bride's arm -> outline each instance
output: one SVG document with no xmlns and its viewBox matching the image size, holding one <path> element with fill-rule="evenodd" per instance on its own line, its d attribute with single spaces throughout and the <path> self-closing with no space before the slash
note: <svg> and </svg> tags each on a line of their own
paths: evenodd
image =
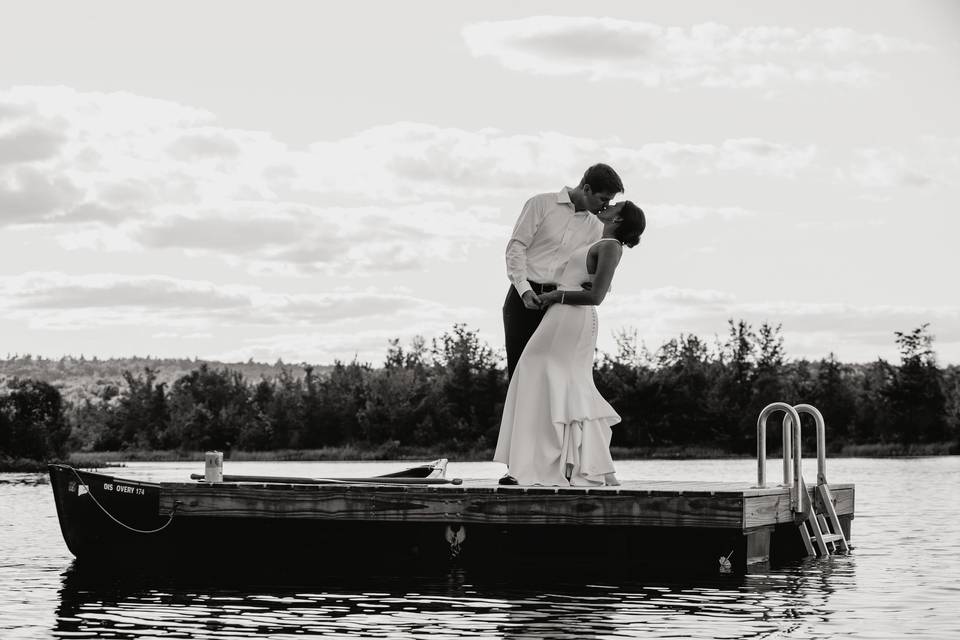
<svg viewBox="0 0 960 640">
<path fill-rule="evenodd" d="M 604 242 L 596 245 L 598 262 L 591 289 L 578 291 L 562 291 L 556 290 L 540 296 L 541 301 L 574 305 L 598 305 L 602 303 L 610 287 L 614 273 L 622 255 L 622 244 L 613 242 Z"/>
</svg>

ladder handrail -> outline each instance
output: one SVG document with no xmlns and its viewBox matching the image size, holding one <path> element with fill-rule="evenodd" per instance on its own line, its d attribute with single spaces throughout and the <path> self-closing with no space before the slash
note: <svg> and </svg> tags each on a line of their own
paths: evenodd
<svg viewBox="0 0 960 640">
<path fill-rule="evenodd" d="M 801 487 L 802 477 L 802 461 L 800 431 L 800 419 L 797 410 L 791 405 L 781 402 L 776 402 L 768 405 L 762 410 L 758 418 L 757 427 L 758 487 L 763 489 L 766 485 L 765 469 L 766 457 L 766 424 L 768 419 L 774 412 L 783 411 L 785 415 L 783 426 L 783 464 L 784 486 L 791 486 L 791 506 L 795 512 L 802 512 L 804 508 L 804 500 Z"/>
<path fill-rule="evenodd" d="M 816 434 L 817 460 L 818 464 L 817 479 L 817 485 L 827 484 L 826 473 L 825 421 L 820 411 L 813 406 L 808 404 L 799 404 L 794 406 L 799 418 L 799 413 L 805 413 L 812 416 L 815 420 Z M 788 414 L 785 418 L 785 422 L 792 419 Z M 800 430 L 798 425 L 796 431 L 799 435 Z"/>
<path fill-rule="evenodd" d="M 790 426 L 793 422 L 789 422 L 793 416 L 799 423 L 799 415 L 792 405 L 781 402 L 776 402 L 768 405 L 763 409 L 758 418 L 757 425 L 758 488 L 766 487 L 766 474 L 765 470 L 766 456 L 766 427 L 767 421 L 772 414 L 778 411 L 782 411 L 786 414 L 783 425 L 783 485 L 793 485 L 793 476 L 791 464 L 793 450 L 792 439 L 792 430 Z"/>
</svg>

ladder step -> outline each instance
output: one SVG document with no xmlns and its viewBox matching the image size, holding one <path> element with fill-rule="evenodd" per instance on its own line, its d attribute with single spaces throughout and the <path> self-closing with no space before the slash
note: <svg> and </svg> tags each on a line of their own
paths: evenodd
<svg viewBox="0 0 960 640">
<path fill-rule="evenodd" d="M 822 535 L 822 539 L 824 543 L 836 542 L 844 539 L 844 536 L 841 534 L 834 534 L 826 533 Z M 816 536 L 811 537 L 815 540 Z"/>
<path fill-rule="evenodd" d="M 831 493 L 828 486 L 825 481 L 816 487 L 824 507 L 829 517 L 833 531 L 842 536 L 843 530 L 835 509 Z M 850 552 L 850 543 L 843 537 L 837 540 L 842 550 L 846 552 Z"/>
</svg>

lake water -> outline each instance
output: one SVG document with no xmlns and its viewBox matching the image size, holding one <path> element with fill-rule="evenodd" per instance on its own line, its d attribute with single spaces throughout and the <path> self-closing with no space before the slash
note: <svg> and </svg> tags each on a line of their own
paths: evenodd
<svg viewBox="0 0 960 640">
<path fill-rule="evenodd" d="M 305 637 L 454 638 L 838 638 L 960 638 L 960 456 L 910 459 L 828 459 L 830 481 L 856 483 L 856 517 L 853 523 L 854 554 L 803 562 L 744 577 L 726 576 L 693 580 L 679 576 L 614 578 L 592 576 L 481 578 L 457 571 L 443 576 L 346 576 L 319 579 L 313 584 L 284 585 L 281 577 L 269 584 L 227 586 L 89 575 L 77 570 L 61 536 L 50 488 L 42 474 L 0 474 L 0 638 L 300 638 Z M 619 461 L 618 472 L 623 480 L 657 479 L 755 481 L 753 460 L 715 461 Z M 402 469 L 407 463 L 227 463 L 226 473 L 274 475 L 365 476 Z M 134 463 L 107 472 L 123 477 L 159 481 L 184 481 L 203 467 L 201 463 Z M 503 469 L 497 463 L 450 463 L 447 477 L 496 478 Z M 768 478 L 779 477 L 779 461 L 769 460 Z M 814 479 L 815 459 L 805 469 L 806 478 Z"/>
</svg>

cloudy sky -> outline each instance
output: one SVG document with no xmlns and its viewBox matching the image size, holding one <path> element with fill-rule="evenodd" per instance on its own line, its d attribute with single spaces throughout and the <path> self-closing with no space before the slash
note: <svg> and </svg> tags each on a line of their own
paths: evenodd
<svg viewBox="0 0 960 640">
<path fill-rule="evenodd" d="M 198 357 L 216 359 L 330 363 L 336 358 L 381 363 L 389 337 L 435 336 L 462 321 L 497 349 L 502 346 L 501 303 L 508 287 L 502 251 L 525 198 L 576 183 L 588 164 L 610 162 L 649 219 L 642 245 L 626 254 L 601 313 L 600 349 L 613 351 L 613 331 L 634 329 L 651 349 L 677 334 L 724 335 L 728 317 L 783 325 L 788 356 L 864 361 L 897 357 L 892 335 L 929 321 L 941 363 L 960 363 L 960 117 L 960 5 L 952 1 L 855 2 L 368 2 L 4 2 L 0 34 L 0 354 Z"/>
</svg>

